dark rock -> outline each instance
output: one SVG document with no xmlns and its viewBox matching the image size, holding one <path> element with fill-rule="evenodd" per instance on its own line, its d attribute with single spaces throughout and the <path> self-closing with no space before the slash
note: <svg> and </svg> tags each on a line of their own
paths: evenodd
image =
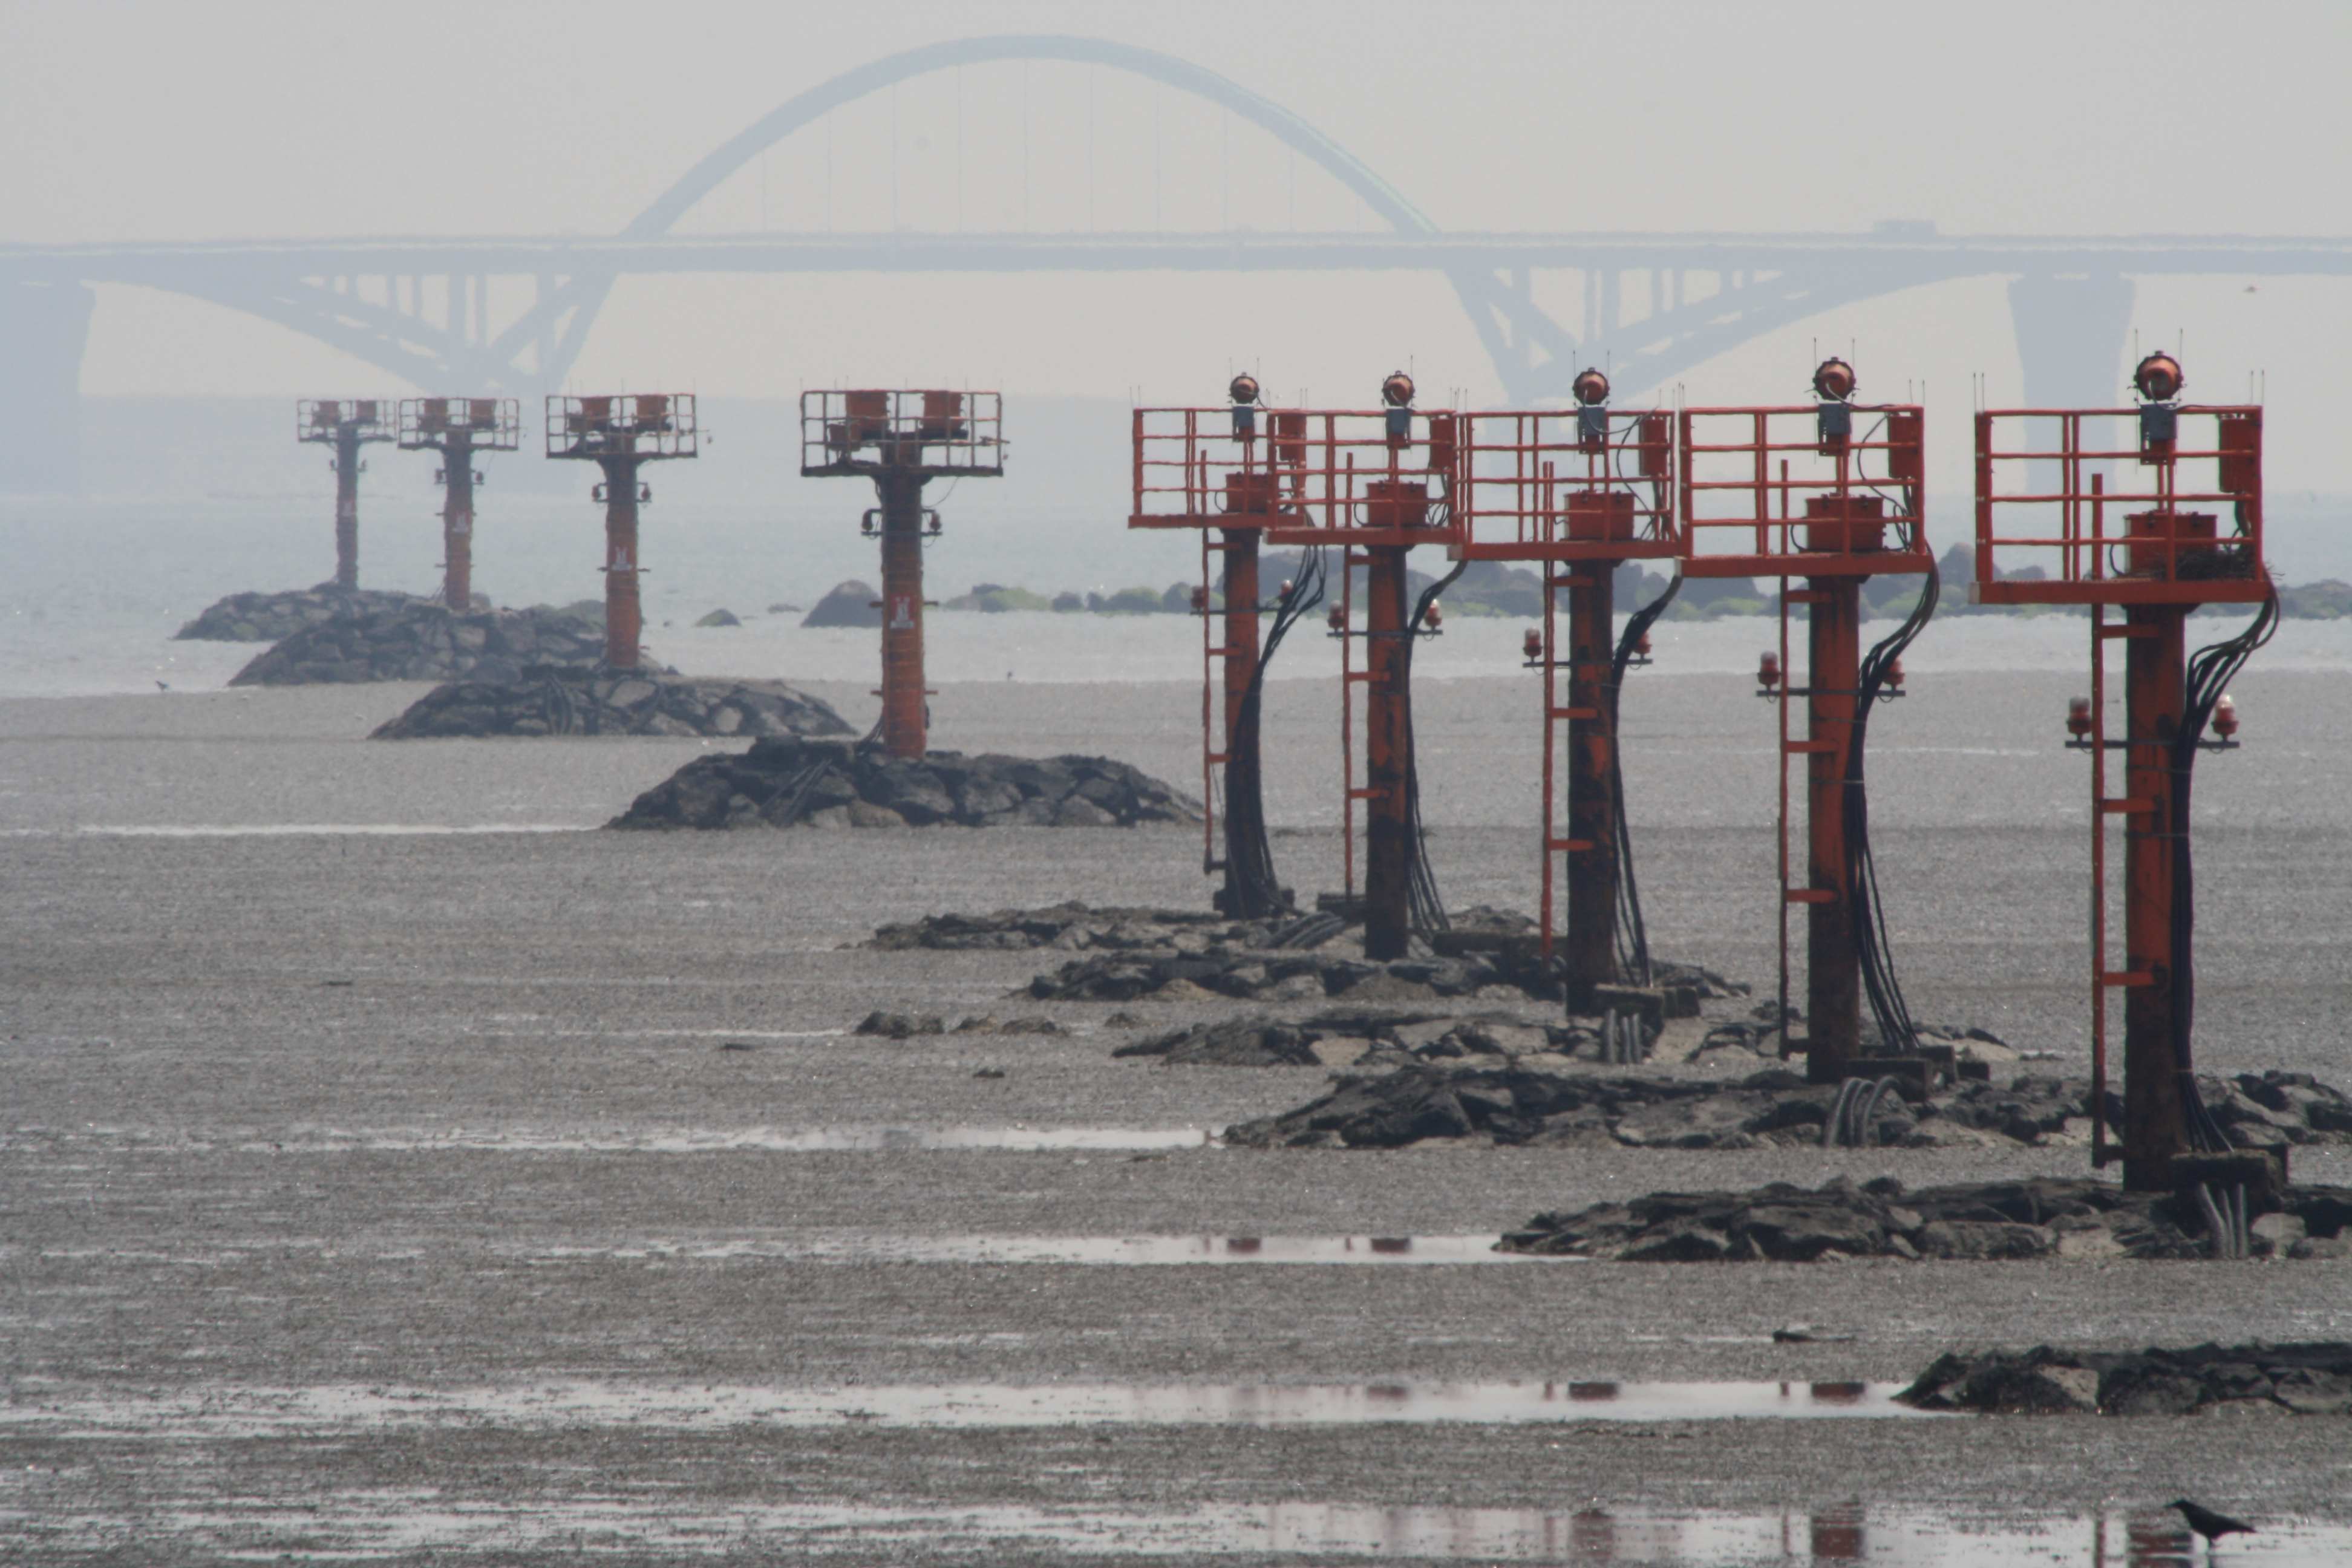
<svg viewBox="0 0 2352 1568">
<path fill-rule="evenodd" d="M 538 665 L 525 668 L 514 682 L 461 681 L 442 685 L 372 734 L 374 739 L 457 738 L 526 735 L 848 735 L 855 731 L 828 703 L 779 681 L 692 679 L 643 670 Z"/>
<path fill-rule="evenodd" d="M 2296 1414 L 2341 1415 L 2352 1411 L 2352 1344 L 2332 1342 L 2276 1345 L 2258 1343 L 2226 1347 L 2210 1343 L 2180 1350 L 2153 1349 L 2134 1352 L 2058 1350 L 2044 1346 L 2022 1352 L 1946 1353 L 1896 1398 L 1922 1408 L 1991 1411 L 2085 1411 L 2118 1416 L 2182 1415 L 2212 1405 L 2263 1401 Z M 2080 1395 L 2086 1387 L 2095 1392 L 2087 1403 Z"/>
<path fill-rule="evenodd" d="M 584 618 L 573 610 L 539 606 L 519 611 L 479 611 L 458 616 L 430 601 L 410 600 L 392 606 L 325 621 L 289 636 L 249 662 L 229 683 L 234 686 L 470 679 L 494 684 L 518 683 L 528 668 L 552 666 L 582 668 L 599 666 L 604 654 L 602 620 Z"/>
<path fill-rule="evenodd" d="M 896 1039 L 904 1039 L 919 1036 L 945 1034 L 945 1020 L 934 1016 L 910 1016 L 877 1010 L 871 1013 L 852 1030 L 855 1035 Z"/>
<path fill-rule="evenodd" d="M 1148 1037 L 1114 1049 L 1113 1058 L 1156 1057 L 1171 1065 L 1276 1066 L 1314 1066 L 1319 1063 L 1308 1035 L 1299 1027 L 1262 1016 L 1200 1024 Z"/>
<path fill-rule="evenodd" d="M 971 826 L 1045 824 L 1076 790 L 1091 784 L 1114 803 L 1103 819 L 1120 826 L 1199 821 L 1198 806 L 1191 798 L 1127 764 L 1100 757 L 1068 756 L 1043 759 L 940 752 L 918 760 L 892 758 L 875 747 L 834 741 L 772 736 L 758 741 L 748 752 L 701 756 L 639 798 L 608 826 L 629 828 L 724 828 L 755 826 L 950 825 Z M 1010 790 L 1023 801 L 1018 812 L 984 810 L 995 789 Z"/>
<path fill-rule="evenodd" d="M 801 625 L 810 627 L 845 626 L 878 628 L 883 623 L 877 591 L 869 584 L 855 579 L 838 584 L 810 610 Z"/>
<path fill-rule="evenodd" d="M 2210 1255 L 2199 1220 L 2184 1215 L 2172 1194 L 2133 1193 L 2089 1178 L 2039 1178 L 2027 1181 L 1943 1186 L 1906 1193 L 1879 1182 L 1862 1188 L 1836 1181 L 1813 1193 L 1781 1183 L 1745 1193 L 1654 1193 L 1626 1202 L 1607 1202 L 1576 1212 L 1540 1215 L 1505 1239 L 1504 1249 L 1622 1258 L 1674 1221 L 1696 1220 L 1726 1236 L 1732 1258 L 1818 1258 L 1831 1255 L 1970 1259 L 2069 1257 L 2068 1240 L 2080 1234 L 2104 1235 L 2104 1256 L 2150 1258 L 2200 1258 Z M 1228 1142 L 1314 1142 L 1280 1136 L 1291 1124 L 1256 1123 L 1228 1132 Z M 1311 1130 L 1345 1140 L 1344 1107 L 1335 1094 L 1331 1107 Z M 2352 1189 L 2334 1188 L 2315 1190 L 2352 1199 Z M 1361 1097 L 1368 1086 L 1342 1084 Z"/>
<path fill-rule="evenodd" d="M 220 599 L 178 630 L 175 639 L 276 642 L 332 619 L 351 618 L 425 602 L 407 594 L 378 590 L 347 589 L 328 582 L 310 590 L 240 593 Z"/>
</svg>

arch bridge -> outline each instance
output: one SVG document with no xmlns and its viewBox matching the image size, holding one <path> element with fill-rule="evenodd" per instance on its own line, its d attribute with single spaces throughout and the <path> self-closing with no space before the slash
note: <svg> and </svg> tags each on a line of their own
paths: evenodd
<svg viewBox="0 0 2352 1568">
<path fill-rule="evenodd" d="M 1000 36 L 928 45 L 864 64 L 793 97 L 705 156 L 615 235 L 0 247 L 0 336 L 11 368 L 0 372 L 0 416 L 22 431 L 72 414 L 95 284 L 143 285 L 226 306 L 317 339 L 419 386 L 522 392 L 561 384 L 618 279 L 626 275 L 704 273 L 1434 270 L 1449 280 L 1512 401 L 1561 399 L 1577 368 L 1607 358 L 1622 391 L 1655 387 L 1743 342 L 1841 306 L 1935 282 L 2005 274 L 2032 401 L 2077 403 L 2112 398 L 2137 277 L 2153 274 L 2340 275 L 2352 268 L 2352 239 L 2147 235 L 2064 237 L 1940 235 L 1930 223 L 1884 224 L 1865 234 L 1444 232 L 1383 178 L 1296 114 L 1215 73 L 1164 53 L 1108 41 L 1062 36 Z M 1384 232 L 862 233 L 676 234 L 677 220 L 767 149 L 836 110 L 916 77 L 1006 61 L 1058 61 L 1128 73 L 1223 108 L 1326 172 L 1387 226 Z M 1562 322 L 1537 305 L 1530 279 L 1549 269 L 1583 276 L 1581 319 Z M 67 460 L 70 432 L 19 447 L 34 462 Z M 494 316 L 497 297 L 528 303 Z"/>
</svg>

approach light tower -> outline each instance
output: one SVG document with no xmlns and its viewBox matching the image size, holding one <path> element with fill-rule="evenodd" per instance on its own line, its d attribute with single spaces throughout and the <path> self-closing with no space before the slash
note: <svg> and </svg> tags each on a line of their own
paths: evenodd
<svg viewBox="0 0 2352 1568">
<path fill-rule="evenodd" d="M 436 479 L 445 487 L 443 603 L 460 615 L 472 609 L 471 564 L 475 488 L 483 480 L 473 466 L 473 454 L 488 451 L 514 451 L 519 444 L 519 406 L 514 398 L 424 397 L 403 400 L 399 406 L 398 446 L 404 450 L 436 450 L 444 458 Z"/>
<path fill-rule="evenodd" d="M 1265 608 L 1259 574 L 1260 536 L 1280 512 L 1300 504 L 1306 415 L 1264 408 L 1256 378 L 1244 374 L 1232 378 L 1226 408 L 1138 408 L 1133 415 L 1134 489 L 1129 527 L 1144 530 L 1191 528 L 1199 533 L 1202 580 L 1193 594 L 1193 608 L 1202 624 L 1203 687 L 1202 702 L 1204 873 L 1223 876 L 1215 905 L 1232 918 L 1268 918 L 1285 907 L 1284 892 L 1274 873 L 1263 820 L 1259 742 L 1260 623 Z M 1278 628 L 1286 628 L 1291 599 L 1304 590 L 1286 583 L 1276 607 Z M 1210 604 L 1222 576 L 1223 607 Z"/>
<path fill-rule="evenodd" d="M 1637 920 L 1620 930 L 1621 893 L 1631 893 L 1620 851 L 1626 843 L 1617 739 L 1619 685 L 1626 667 L 1643 658 L 1647 630 L 1673 592 L 1633 616 L 1621 640 L 1613 623 L 1615 571 L 1628 559 L 1679 560 L 1685 549 L 1675 510 L 1672 420 L 1664 411 L 1612 412 L 1607 375 L 1589 367 L 1571 384 L 1577 405 L 1570 411 L 1480 412 L 1464 416 L 1456 559 L 1537 563 L 1545 582 L 1543 627 L 1527 632 L 1526 661 L 1543 671 L 1544 745 L 1539 939 L 1548 971 L 1557 963 L 1571 1010 L 1590 1009 L 1594 986 L 1622 982 L 1646 985 L 1648 953 Z M 1556 931 L 1555 864 L 1565 865 L 1566 930 Z M 1565 835 L 1558 772 L 1565 760 Z"/>
<path fill-rule="evenodd" d="M 1779 647 L 1759 660 L 1759 694 L 1774 700 L 1780 721 L 1780 1005 L 1787 1016 L 1790 906 L 1807 909 L 1806 1004 L 1808 1078 L 1815 1083 L 1842 1083 L 1858 1054 L 1864 988 L 1887 1054 L 1904 1055 L 1916 1040 L 1885 945 L 1869 847 L 1863 755 L 1868 718 L 1876 701 L 1901 694 L 1900 656 L 1934 610 L 1936 577 L 1924 521 L 1923 410 L 1916 405 L 1860 405 L 1853 366 L 1833 357 L 1815 369 L 1811 405 L 1687 408 L 1680 417 L 1678 458 L 1687 578 L 1779 578 L 1782 584 Z M 1864 657 L 1860 647 L 1861 590 L 1865 579 L 1885 574 L 1924 574 L 1927 584 L 1909 619 Z M 1807 876 L 1791 885 L 1789 764 L 1794 756 L 1806 761 Z M 1804 687 L 1788 686 L 1790 606 L 1807 608 L 1808 659 Z M 1790 739 L 1789 704 L 1801 696 L 1807 705 L 1806 738 Z"/>
<path fill-rule="evenodd" d="M 2091 989 L 2095 1165 L 2120 1156 L 2127 1190 L 2172 1191 L 2175 1155 L 2221 1152 L 2228 1143 L 2199 1101 L 2194 1078 L 2190 780 L 2199 750 L 2232 748 L 2239 721 L 2226 687 L 2275 626 L 2278 603 L 2263 555 L 2262 408 L 2251 405 L 2190 405 L 2179 401 L 2186 376 L 2173 355 L 2155 353 L 2135 369 L 2136 409 L 2000 409 L 1976 415 L 1977 599 L 1983 604 L 2086 605 L 2090 611 L 2090 696 L 2070 704 L 2068 743 L 2091 754 Z M 2107 1140 L 2106 994 L 2124 989 L 2124 1122 L 2120 1150 Z M 2125 963 L 2110 970 L 2106 930 L 2107 821 L 2125 825 Z M 2255 618 L 2242 632 L 2188 657 L 2184 624 L 2200 605 L 2253 605 Z M 2107 736 L 2106 647 L 2119 639 L 2125 646 L 2125 732 Z M 2124 795 L 2107 794 L 2109 752 L 2123 752 Z M 2121 451 L 2107 433 L 2120 418 L 2137 426 L 2137 442 Z"/>
<path fill-rule="evenodd" d="M 336 556 L 335 586 L 348 591 L 358 586 L 358 479 L 364 468 L 360 453 L 362 445 L 392 441 L 395 437 L 394 405 L 391 399 L 341 400 L 304 399 L 298 402 L 298 441 L 332 445 L 336 453 L 331 464 L 337 478 L 335 531 Z"/>
<path fill-rule="evenodd" d="M 864 532 L 880 539 L 882 561 L 882 738 L 893 756 L 917 758 L 927 751 L 928 712 L 924 669 L 922 547 L 941 531 L 940 514 L 923 506 L 923 489 L 933 478 L 1002 477 L 1004 447 L 1001 437 L 1001 399 L 995 392 L 847 390 L 803 393 L 803 477 L 863 477 L 872 479 L 880 505 L 865 515 Z"/>
<path fill-rule="evenodd" d="M 606 507 L 605 605 L 605 665 L 615 669 L 635 669 L 639 663 L 642 620 L 638 527 L 640 507 L 652 503 L 652 489 L 638 476 L 643 463 L 696 457 L 699 449 L 696 395 L 665 394 L 583 396 L 551 395 L 547 398 L 544 437 L 549 458 L 597 461 L 604 476 L 591 496 Z"/>
<path fill-rule="evenodd" d="M 1436 634 L 1440 619 L 1433 586 L 1415 605 L 1408 598 L 1407 555 L 1418 545 L 1453 546 L 1457 541 L 1454 504 L 1459 473 L 1459 416 L 1451 411 L 1418 412 L 1412 378 L 1398 371 L 1383 381 L 1379 410 L 1308 413 L 1304 421 L 1297 504 L 1278 513 L 1264 531 L 1265 542 L 1278 547 L 1340 548 L 1339 597 L 1328 615 L 1331 634 L 1342 639 L 1341 712 L 1344 847 L 1349 898 L 1354 895 L 1354 814 L 1357 800 L 1366 803 L 1364 895 L 1365 956 L 1377 962 L 1404 957 L 1428 880 L 1421 863 L 1410 683 L 1412 640 Z M 1356 784 L 1353 690 L 1364 688 L 1363 784 Z M 1360 565 L 1367 575 L 1367 614 L 1360 632 L 1352 624 L 1353 571 Z M 1364 669 L 1354 668 L 1353 646 L 1364 642 Z"/>
</svg>

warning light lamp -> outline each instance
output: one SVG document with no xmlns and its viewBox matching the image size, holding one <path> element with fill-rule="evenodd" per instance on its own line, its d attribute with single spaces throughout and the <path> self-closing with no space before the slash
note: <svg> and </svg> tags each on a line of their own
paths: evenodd
<svg viewBox="0 0 2352 1568">
<path fill-rule="evenodd" d="M 1295 593 L 1295 584 L 1292 579 L 1283 579 L 1278 591 L 1279 597 L 1286 602 Z"/>
<path fill-rule="evenodd" d="M 1327 624 L 1332 636 L 1344 636 L 1347 629 L 1346 615 L 1344 609 L 1337 605 L 1333 605 L 1327 613 Z"/>
<path fill-rule="evenodd" d="M 1423 618 L 1426 625 L 1433 632 L 1441 627 L 1443 619 L 1441 606 L 1437 601 L 1433 600 L 1428 604 Z"/>
<path fill-rule="evenodd" d="M 1850 439 L 1852 431 L 1852 410 L 1848 401 L 1855 391 L 1856 378 L 1852 365 L 1834 356 L 1822 362 L 1813 374 L 1812 387 L 1817 398 L 1817 448 L 1825 455 L 1840 451 Z"/>
<path fill-rule="evenodd" d="M 1638 657 L 1646 659 L 1652 655 L 1653 649 L 1650 636 L 1645 632 L 1636 640 L 1635 652 Z"/>
<path fill-rule="evenodd" d="M 1244 374 L 1235 375 L 1229 384 L 1228 395 L 1232 404 L 1233 435 L 1235 439 L 1247 441 L 1254 438 L 1256 429 L 1256 406 L 1260 395 L 1259 385 L 1251 375 Z"/>
<path fill-rule="evenodd" d="M 2185 383 L 2185 374 L 2179 363 L 2171 355 L 2160 351 L 2149 354 L 2140 361 L 2134 373 L 2133 384 L 2139 396 L 2145 401 L 2152 403 L 2168 403 L 2179 395 Z"/>
<path fill-rule="evenodd" d="M 1579 447 L 1585 452 L 1597 452 L 1605 447 L 1609 416 L 1605 406 L 1611 392 L 1609 378 L 1598 369 L 1589 367 L 1577 375 L 1570 388 L 1577 402 Z"/>
<path fill-rule="evenodd" d="M 2135 369 L 2132 385 L 2141 400 L 2138 414 L 2141 445 L 2145 461 L 2158 460 L 2172 450 L 2178 431 L 2178 410 L 2173 402 L 2185 384 L 2185 374 L 2176 358 L 2160 351 L 2145 357 Z"/>
<path fill-rule="evenodd" d="M 2232 698 L 2225 693 L 2218 699 L 2211 719 L 2211 726 L 2217 735 L 2226 742 L 2233 738 L 2240 726 L 2236 707 Z"/>
<path fill-rule="evenodd" d="M 1543 651 L 1543 639 L 1540 631 L 1534 627 L 1528 627 L 1524 633 L 1522 647 L 1524 660 L 1531 666 L 1540 662 Z"/>
<path fill-rule="evenodd" d="M 1416 392 L 1412 377 L 1401 371 L 1392 373 L 1381 384 L 1381 397 L 1386 408 L 1386 435 L 1390 446 L 1402 446 L 1409 439 L 1412 416 L 1410 408 Z"/>
<path fill-rule="evenodd" d="M 2087 697 L 2079 696 L 2069 699 L 2066 727 L 2071 737 L 2077 741 L 2084 740 L 2089 734 L 2092 727 L 2091 703 Z"/>
<path fill-rule="evenodd" d="M 1759 656 L 1757 677 L 1762 694 L 1770 695 L 1778 690 L 1782 674 L 1780 659 L 1776 652 L 1767 650 Z"/>
<path fill-rule="evenodd" d="M 1893 691 L 1899 694 L 1904 687 L 1906 677 L 1901 660 L 1899 657 L 1892 660 L 1885 677 L 1886 683 Z"/>
<path fill-rule="evenodd" d="M 1192 608 L 1194 614 L 1205 614 L 1209 606 L 1209 594 L 1206 587 L 1195 585 L 1192 590 L 1191 596 Z"/>
</svg>

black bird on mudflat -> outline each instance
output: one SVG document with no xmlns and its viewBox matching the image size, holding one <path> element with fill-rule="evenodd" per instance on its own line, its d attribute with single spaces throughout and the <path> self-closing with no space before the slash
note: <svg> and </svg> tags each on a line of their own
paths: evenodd
<svg viewBox="0 0 2352 1568">
<path fill-rule="evenodd" d="M 2180 1512 L 2192 1531 L 2205 1538 L 2210 1551 L 2220 1538 L 2233 1533 L 2257 1533 L 2255 1527 L 2184 1499 L 2176 1500 L 2167 1506 Z"/>
</svg>

